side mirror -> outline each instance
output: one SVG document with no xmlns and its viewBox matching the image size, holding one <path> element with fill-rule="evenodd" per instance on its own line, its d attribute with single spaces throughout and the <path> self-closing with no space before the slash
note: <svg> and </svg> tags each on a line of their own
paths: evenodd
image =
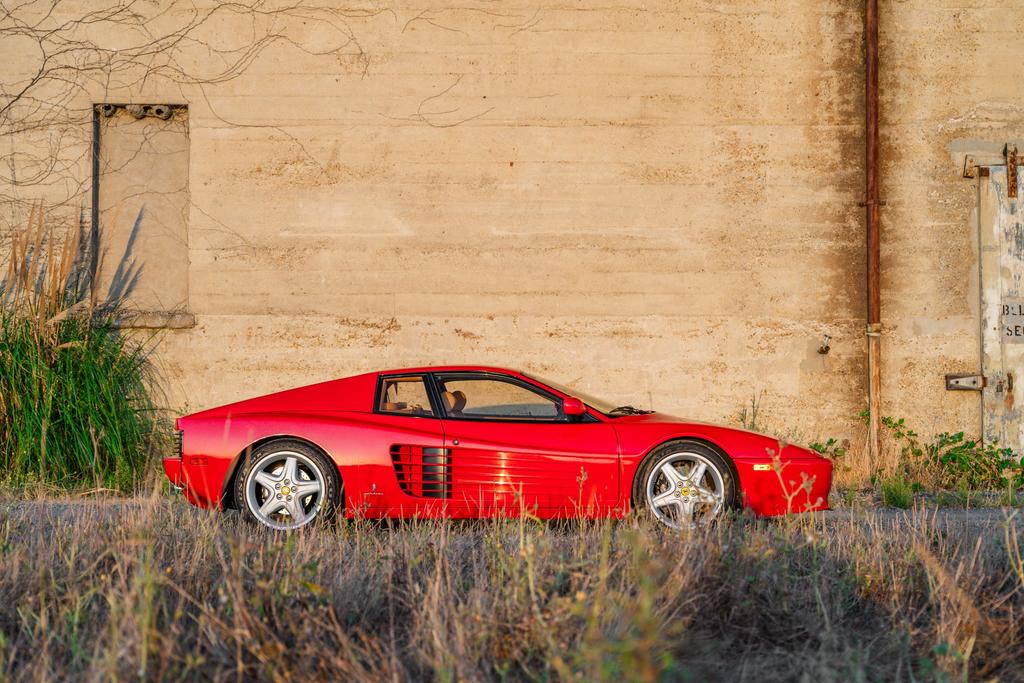
<svg viewBox="0 0 1024 683">
<path fill-rule="evenodd" d="M 563 402 L 563 414 L 567 417 L 579 417 L 586 414 L 586 409 L 583 403 L 580 399 L 573 397 L 566 397 Z"/>
</svg>

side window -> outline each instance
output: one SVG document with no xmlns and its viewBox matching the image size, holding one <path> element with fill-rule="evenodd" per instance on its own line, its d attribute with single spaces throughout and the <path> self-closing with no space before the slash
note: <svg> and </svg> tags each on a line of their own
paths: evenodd
<svg viewBox="0 0 1024 683">
<path fill-rule="evenodd" d="M 378 412 L 385 413 L 419 416 L 434 416 L 432 410 L 423 378 L 419 376 L 384 378 L 381 385 L 378 408 Z"/>
<path fill-rule="evenodd" d="M 497 379 L 449 377 L 438 377 L 446 412 L 450 417 L 473 419 L 508 419 L 550 421 L 557 420 L 560 416 L 559 404 L 555 399 L 514 382 Z"/>
</svg>

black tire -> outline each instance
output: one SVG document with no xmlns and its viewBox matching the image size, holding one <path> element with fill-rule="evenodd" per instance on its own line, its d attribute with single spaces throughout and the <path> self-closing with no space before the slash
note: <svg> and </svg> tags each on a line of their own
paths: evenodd
<svg viewBox="0 0 1024 683">
<path fill-rule="evenodd" d="M 717 449 L 703 442 L 690 439 L 678 439 L 661 445 L 653 449 L 645 458 L 638 469 L 632 486 L 632 503 L 637 514 L 646 515 L 660 522 L 665 521 L 658 518 L 648 501 L 647 484 L 654 470 L 669 457 L 682 454 L 693 454 L 704 459 L 717 470 L 722 480 L 722 504 L 720 512 L 739 507 L 739 486 L 731 463 L 726 456 Z"/>
<path fill-rule="evenodd" d="M 342 485 L 337 466 L 318 449 L 305 442 L 294 439 L 282 438 L 262 444 L 247 455 L 235 482 L 235 497 L 241 517 L 247 522 L 276 530 L 292 530 L 330 522 L 334 519 L 340 506 Z M 264 496 L 262 502 L 267 502 L 271 495 L 268 488 L 256 482 L 257 469 L 270 473 L 276 466 L 283 477 L 284 465 L 290 458 L 294 458 L 298 472 L 296 484 L 309 485 L 315 478 L 321 482 L 320 492 L 307 497 L 295 496 L 298 505 L 296 509 L 310 516 L 297 524 L 290 524 L 286 520 L 292 518 L 289 510 L 283 508 L 265 519 L 252 505 L 261 506 L 260 495 Z M 275 497 L 281 500 L 281 504 L 291 508 L 292 497 L 279 495 Z M 275 518 L 284 518 L 279 525 L 274 523 Z M 250 475 L 255 479 L 250 486 Z M 285 485 L 283 480 L 274 485 Z M 286 486 L 284 493 L 290 492 Z"/>
</svg>

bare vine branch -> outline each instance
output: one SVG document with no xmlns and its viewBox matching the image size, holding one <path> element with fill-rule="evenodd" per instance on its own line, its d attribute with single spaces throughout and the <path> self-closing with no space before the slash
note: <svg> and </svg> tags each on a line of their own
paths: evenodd
<svg viewBox="0 0 1024 683">
<path fill-rule="evenodd" d="M 81 172 L 88 158 L 92 103 L 106 101 L 112 93 L 135 92 L 155 80 L 178 91 L 230 81 L 243 74 L 268 47 L 281 43 L 311 55 L 344 55 L 362 62 L 364 74 L 369 62 L 350 22 L 371 18 L 388 10 L 351 10 L 269 2 L 265 0 L 238 0 L 226 2 L 168 2 L 156 8 L 139 0 L 106 0 L 99 8 L 57 0 L 0 1 L 0 51 L 6 65 L 0 74 L 0 202 L 11 202 L 11 217 L 0 216 L 0 224 L 16 225 L 21 220 L 16 207 L 28 207 L 44 192 L 50 207 L 67 202 L 81 202 L 90 174 Z M 292 38 L 301 24 L 314 24 L 334 37 L 320 50 Z"/>
</svg>

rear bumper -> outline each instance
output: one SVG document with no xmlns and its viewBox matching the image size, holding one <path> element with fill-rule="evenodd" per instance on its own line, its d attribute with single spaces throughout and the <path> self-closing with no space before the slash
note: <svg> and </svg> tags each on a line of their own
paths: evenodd
<svg viewBox="0 0 1024 683">
<path fill-rule="evenodd" d="M 172 485 L 179 489 L 184 487 L 183 481 L 182 461 L 180 457 L 165 457 L 163 460 L 163 468 Z"/>
<path fill-rule="evenodd" d="M 773 516 L 830 509 L 828 503 L 833 471 L 833 462 L 819 457 L 792 459 L 784 458 L 780 461 L 764 460 L 735 460 L 740 482 L 744 506 L 761 516 Z"/>
</svg>

